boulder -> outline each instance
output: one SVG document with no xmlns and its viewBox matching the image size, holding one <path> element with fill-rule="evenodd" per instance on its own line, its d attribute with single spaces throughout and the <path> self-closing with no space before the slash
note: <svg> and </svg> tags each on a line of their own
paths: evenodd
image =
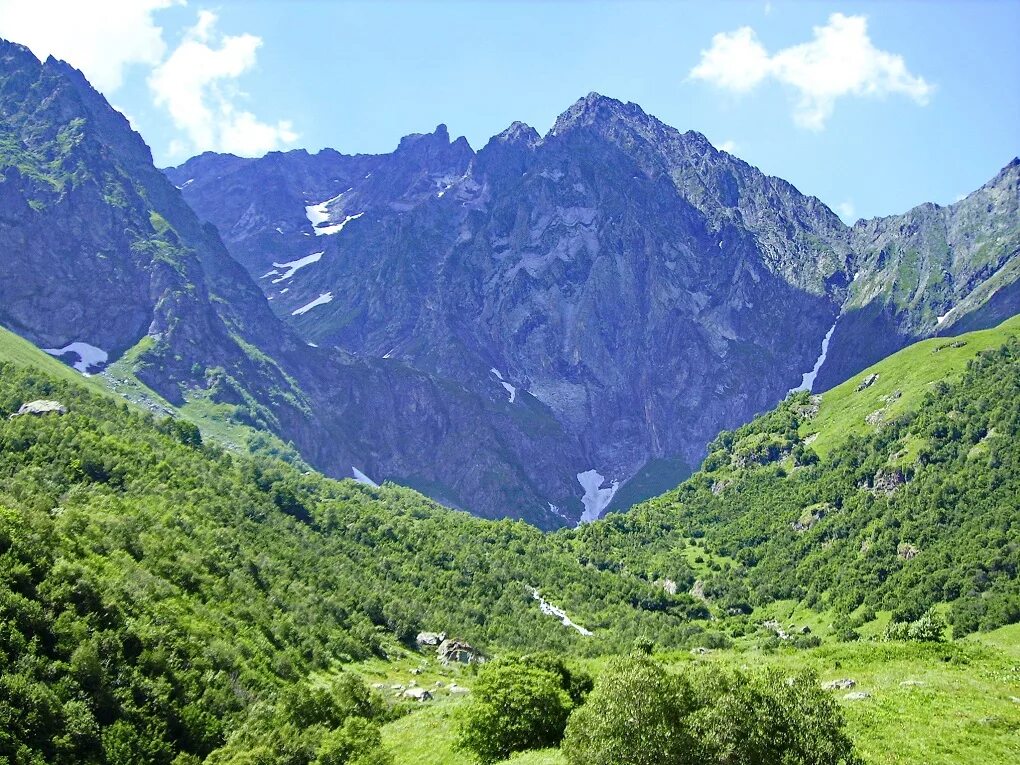
<svg viewBox="0 0 1020 765">
<path fill-rule="evenodd" d="M 407 698 L 422 702 L 428 701 L 433 699 L 433 694 L 429 690 L 424 688 L 414 687 L 404 691 L 402 697 Z"/>
<path fill-rule="evenodd" d="M 872 412 L 865 417 L 866 424 L 878 427 L 883 424 L 885 420 L 885 409 L 883 408 Z"/>
<path fill-rule="evenodd" d="M 444 639 L 437 649 L 439 660 L 445 664 L 456 663 L 469 664 L 477 661 L 479 657 L 475 649 L 467 642 L 454 639 Z"/>
<path fill-rule="evenodd" d="M 891 495 L 901 486 L 905 483 L 905 478 L 903 472 L 897 468 L 887 469 L 882 468 L 876 473 L 872 481 L 872 489 L 875 493 L 880 494 Z"/>
<path fill-rule="evenodd" d="M 711 488 L 711 491 L 713 495 L 717 496 L 723 493 L 733 482 L 731 479 L 719 479 L 714 482 Z"/>
<path fill-rule="evenodd" d="M 856 685 L 856 680 L 848 678 L 844 678 L 827 682 L 822 685 L 823 690 L 848 690 L 854 688 Z"/>
<path fill-rule="evenodd" d="M 879 378 L 879 374 L 874 373 L 866 376 L 857 387 L 855 391 L 862 391 L 872 386 Z"/>
<path fill-rule="evenodd" d="M 899 543 L 897 550 L 897 555 L 900 559 L 907 560 L 911 560 L 919 554 L 920 550 L 914 545 L 910 543 Z"/>
<path fill-rule="evenodd" d="M 10 415 L 10 419 L 14 419 L 18 417 L 28 415 L 39 416 L 52 413 L 60 415 L 66 414 L 67 410 L 65 406 L 58 401 L 41 399 L 23 403 L 17 412 Z"/>
<path fill-rule="evenodd" d="M 420 647 L 433 647 L 438 646 L 445 640 L 447 636 L 445 632 L 433 633 L 435 632 L 426 632 L 422 631 L 416 637 L 416 644 Z"/>
<path fill-rule="evenodd" d="M 870 698 L 871 694 L 861 691 L 857 691 L 845 694 L 844 699 L 849 701 L 862 700 Z"/>
<path fill-rule="evenodd" d="M 660 587 L 668 594 L 672 596 L 676 595 L 678 590 L 678 586 L 676 581 L 666 578 L 667 579 L 657 580 L 654 584 Z"/>
</svg>

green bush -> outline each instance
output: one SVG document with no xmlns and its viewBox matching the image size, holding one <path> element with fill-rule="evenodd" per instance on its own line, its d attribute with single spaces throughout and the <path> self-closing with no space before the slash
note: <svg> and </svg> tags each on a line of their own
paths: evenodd
<svg viewBox="0 0 1020 765">
<path fill-rule="evenodd" d="M 935 610 L 929 609 L 920 616 L 915 622 L 893 622 L 887 628 L 885 634 L 885 640 L 898 640 L 903 641 L 907 640 L 921 642 L 942 642 L 945 638 L 946 622 Z"/>
<path fill-rule="evenodd" d="M 646 656 L 615 661 L 597 681 L 585 705 L 571 714 L 562 748 L 569 765 L 759 765 L 766 762 L 787 765 L 856 765 L 858 761 L 838 706 L 820 687 L 813 672 L 786 679 L 775 673 L 752 675 L 696 665 L 679 674 L 672 675 Z"/>
<path fill-rule="evenodd" d="M 550 671 L 520 662 L 487 664 L 480 672 L 470 700 L 465 706 L 460 722 L 458 747 L 471 752 L 481 763 L 492 763 L 507 758 L 514 752 L 555 746 L 561 740 L 572 705 L 569 695 L 561 688 L 561 677 Z"/>
</svg>

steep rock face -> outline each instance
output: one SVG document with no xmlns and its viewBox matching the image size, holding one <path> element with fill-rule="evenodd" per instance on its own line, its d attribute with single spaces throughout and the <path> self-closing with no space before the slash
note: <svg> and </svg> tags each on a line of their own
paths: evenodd
<svg viewBox="0 0 1020 765">
<path fill-rule="evenodd" d="M 560 459 L 511 466 L 544 487 L 546 501 L 576 517 L 579 493 L 589 517 L 611 502 L 615 486 L 635 476 L 648 484 L 682 478 L 717 431 L 745 421 L 803 383 L 822 389 L 919 337 L 987 323 L 1016 310 L 1015 166 L 969 199 L 945 210 L 927 205 L 902 217 L 845 226 L 822 202 L 714 147 L 698 132 L 681 133 L 631 105 L 590 93 L 563 113 L 547 136 L 518 121 L 475 153 L 462 138 L 452 142 L 446 128 L 406 138 L 392 154 L 368 157 L 290 152 L 252 161 L 205 154 L 166 172 L 201 216 L 215 224 L 284 320 L 307 340 L 366 358 L 397 360 L 519 416 L 522 410 L 539 413 Z"/>
<path fill-rule="evenodd" d="M 949 335 L 991 326 L 1020 311 L 1020 160 L 1014 159 L 992 180 L 962 200 L 946 208 L 929 202 L 902 215 L 857 222 L 851 231 L 850 241 L 856 262 L 856 275 L 833 338 L 830 352 L 819 376 L 820 390 L 831 386 L 912 341 L 935 334 Z"/>
<path fill-rule="evenodd" d="M 73 68 L 52 59 L 42 63 L 21 46 L 0 41 L 0 323 L 89 372 L 131 350 L 140 379 L 178 405 L 197 395 L 240 407 L 253 422 L 292 442 L 313 464 L 337 476 L 351 476 L 354 466 L 378 480 L 390 478 L 418 486 L 444 501 L 485 515 L 523 517 L 548 528 L 574 520 L 583 509 L 570 486 L 568 466 L 581 461 L 553 418 L 537 403 L 511 409 L 506 402 L 478 395 L 449 380 L 437 379 L 395 360 L 358 359 L 335 349 L 311 348 L 274 315 L 260 290 L 224 247 L 214 226 L 201 224 L 172 183 L 152 165 L 149 149 L 123 118 Z M 380 182 L 409 199 L 422 193 L 423 176 L 411 164 L 383 174 Z M 407 141 L 406 152 L 423 166 L 432 161 L 429 137 Z M 576 503 L 571 512 L 553 510 L 549 502 Z M 464 147 L 444 141 L 454 162 Z M 329 179 L 340 177 L 334 167 L 327 167 Z"/>
<path fill-rule="evenodd" d="M 271 346 L 275 338 L 263 328 L 272 315 L 244 272 L 225 250 L 212 226 L 202 226 L 178 193 L 153 166 L 149 150 L 124 119 L 72 67 L 51 58 L 42 64 L 23 47 L 0 41 L 0 131 L 2 135 L 0 197 L 0 247 L 4 252 L 4 277 L 0 282 L 0 321 L 45 348 L 59 349 L 77 343 L 114 359 L 147 335 L 154 341 L 147 355 L 150 384 L 170 399 L 180 399 L 180 388 L 193 383 L 202 372 L 190 369 L 197 360 L 203 368 L 222 365 L 241 375 L 244 354 L 230 335 L 234 332 L 252 344 Z M 218 296 L 219 314 L 213 306 L 213 295 Z"/>
<path fill-rule="evenodd" d="M 680 134 L 632 105 L 592 94 L 564 113 L 546 138 L 517 122 L 474 155 L 461 139 L 451 143 L 444 127 L 432 135 L 411 137 L 359 179 L 344 178 L 317 193 L 326 199 L 324 228 L 344 224 L 335 234 L 317 235 L 310 219 L 293 236 L 292 259 L 318 257 L 294 271 L 250 252 L 260 230 L 232 249 L 248 266 L 277 309 L 306 339 L 366 356 L 396 358 L 515 406 L 543 403 L 583 456 L 570 472 L 598 471 L 609 483 L 628 479 L 650 460 L 679 457 L 693 465 L 719 427 L 735 425 L 776 402 L 816 360 L 819 341 L 838 313 L 847 280 L 845 229 L 827 207 L 711 146 L 699 133 Z M 228 209 L 204 191 L 203 168 L 215 159 L 200 157 L 169 173 L 198 211 L 229 235 L 238 228 L 240 204 Z M 261 173 L 277 174 L 287 156 L 302 168 L 307 155 L 293 153 L 239 166 L 232 184 L 262 188 Z M 307 196 L 287 209 L 292 221 L 316 200 Z"/>
</svg>

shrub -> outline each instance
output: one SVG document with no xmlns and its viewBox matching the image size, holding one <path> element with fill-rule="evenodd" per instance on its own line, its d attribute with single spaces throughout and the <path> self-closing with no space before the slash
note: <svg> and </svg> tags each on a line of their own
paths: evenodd
<svg viewBox="0 0 1020 765">
<path fill-rule="evenodd" d="M 561 688 L 561 678 L 552 672 L 519 662 L 489 664 L 480 671 L 470 701 L 465 705 L 460 724 L 458 747 L 472 753 L 483 763 L 492 763 L 507 758 L 514 752 L 554 746 L 561 740 L 572 705 L 569 695 Z"/>
<path fill-rule="evenodd" d="M 787 765 L 857 765 L 858 761 L 837 704 L 821 690 L 814 673 L 804 673 L 794 678 L 784 678 L 773 672 L 751 675 L 695 665 L 679 675 L 670 674 L 646 656 L 616 661 L 597 682 L 585 705 L 571 715 L 562 747 L 569 765 L 689 765 L 715 763 L 730 765 L 758 765 L 765 762 Z"/>
</svg>

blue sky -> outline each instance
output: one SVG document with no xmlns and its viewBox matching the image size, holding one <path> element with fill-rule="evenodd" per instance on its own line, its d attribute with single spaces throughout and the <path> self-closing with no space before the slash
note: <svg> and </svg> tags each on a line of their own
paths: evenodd
<svg viewBox="0 0 1020 765">
<path fill-rule="evenodd" d="M 258 155 L 270 148 L 336 148 L 347 153 L 391 151 L 404 133 L 431 131 L 440 121 L 479 148 L 516 118 L 544 132 L 573 101 L 591 90 L 632 102 L 681 130 L 694 129 L 765 171 L 785 178 L 851 219 L 898 213 L 924 201 L 948 203 L 986 182 L 1020 150 L 1020 2 L 618 2 L 429 2 L 364 2 L 115 0 L 77 5 L 70 0 L 0 0 L 0 36 L 28 44 L 38 55 L 52 53 L 80 67 L 144 135 L 159 164 L 175 164 L 206 148 Z"/>
</svg>

